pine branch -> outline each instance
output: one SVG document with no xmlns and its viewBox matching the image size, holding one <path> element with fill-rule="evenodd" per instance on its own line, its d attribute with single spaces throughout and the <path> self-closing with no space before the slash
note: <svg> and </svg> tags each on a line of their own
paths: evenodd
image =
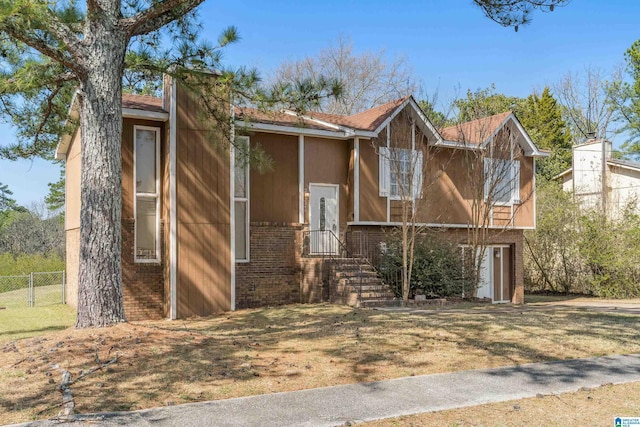
<svg viewBox="0 0 640 427">
<path fill-rule="evenodd" d="M 37 36 L 19 28 L 16 24 L 13 19 L 8 18 L 0 21 L 0 32 L 5 32 L 10 36 L 30 47 L 36 50 L 42 54 L 58 62 L 67 68 L 76 72 L 82 72 L 83 70 L 79 62 L 67 54 L 61 49 L 52 46 L 40 37 Z"/>
<path fill-rule="evenodd" d="M 157 3 L 153 6 L 144 11 L 139 13 L 134 16 L 127 18 L 121 20 L 121 25 L 130 37 L 147 34 L 157 30 L 190 12 L 202 3 L 205 0 L 165 0 Z"/>
</svg>

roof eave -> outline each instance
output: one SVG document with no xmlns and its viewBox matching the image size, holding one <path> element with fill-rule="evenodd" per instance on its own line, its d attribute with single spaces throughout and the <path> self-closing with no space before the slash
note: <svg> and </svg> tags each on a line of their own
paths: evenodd
<svg viewBox="0 0 640 427">
<path fill-rule="evenodd" d="M 620 163 L 615 161 L 616 160 L 607 160 L 607 164 L 617 167 L 630 170 L 636 171 L 640 171 L 640 163 L 636 166 L 624 163 Z"/>
<path fill-rule="evenodd" d="M 294 135 L 300 135 L 317 136 L 343 140 L 355 137 L 371 138 L 376 136 L 372 132 L 353 130 L 349 131 L 339 130 L 327 130 L 284 125 L 256 122 L 249 122 L 242 120 L 236 120 L 235 122 L 236 126 L 252 130 L 253 131 L 261 131 L 271 133 L 280 133 Z"/>
<path fill-rule="evenodd" d="M 381 131 L 408 105 L 411 105 L 415 113 L 419 116 L 422 121 L 436 138 L 437 139 L 436 143 L 439 143 L 443 141 L 442 137 L 435 127 L 428 119 L 417 104 L 413 96 L 409 96 L 406 100 L 399 105 L 388 118 L 383 121 L 373 132 L 374 136 L 378 136 Z"/>
<path fill-rule="evenodd" d="M 572 168 L 568 168 L 568 169 L 553 177 L 552 176 L 552 180 L 556 180 L 561 178 L 566 175 L 572 173 Z"/>
<path fill-rule="evenodd" d="M 122 108 L 122 114 L 123 118 L 130 118 L 148 120 L 165 122 L 169 120 L 169 114 L 166 112 L 152 111 L 139 109 L 129 108 Z"/>
</svg>

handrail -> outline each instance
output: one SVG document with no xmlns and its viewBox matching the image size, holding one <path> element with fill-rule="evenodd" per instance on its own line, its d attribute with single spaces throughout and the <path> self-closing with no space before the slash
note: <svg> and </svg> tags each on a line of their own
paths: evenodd
<svg viewBox="0 0 640 427">
<path fill-rule="evenodd" d="M 303 232 L 303 255 L 313 255 L 327 257 L 336 265 L 338 254 L 345 254 L 344 258 L 354 259 L 358 268 L 358 281 L 357 294 L 358 302 L 362 302 L 363 271 L 361 262 L 363 261 L 373 267 L 370 261 L 365 257 L 356 257 L 352 255 L 348 248 L 335 234 L 332 230 L 307 230 Z M 312 239 L 314 232 L 316 236 L 329 236 L 328 249 L 323 246 L 328 243 L 326 240 Z M 304 244 L 308 242 L 308 247 Z M 313 248 L 313 243 L 316 243 Z M 319 242 L 323 242 L 321 245 Z"/>
</svg>

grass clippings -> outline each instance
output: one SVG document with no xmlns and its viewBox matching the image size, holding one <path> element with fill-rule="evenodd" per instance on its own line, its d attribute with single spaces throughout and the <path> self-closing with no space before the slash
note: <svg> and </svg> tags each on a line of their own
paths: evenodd
<svg viewBox="0 0 640 427">
<path fill-rule="evenodd" d="M 49 409 L 62 402 L 57 387 L 64 369 L 76 377 L 99 361 L 117 354 L 118 362 L 73 384 L 76 413 L 131 410 L 159 406 L 395 378 L 416 375 L 612 354 L 640 352 L 640 332 L 637 327 L 638 316 L 622 313 L 603 313 L 560 307 L 549 310 L 498 309 L 493 306 L 465 311 L 390 312 L 329 305 L 295 305 L 276 308 L 245 310 L 204 319 L 131 323 L 103 329 L 81 330 L 69 329 L 46 333 L 38 337 L 0 343 L 0 419 L 8 423 L 55 416 L 59 410 Z"/>
</svg>

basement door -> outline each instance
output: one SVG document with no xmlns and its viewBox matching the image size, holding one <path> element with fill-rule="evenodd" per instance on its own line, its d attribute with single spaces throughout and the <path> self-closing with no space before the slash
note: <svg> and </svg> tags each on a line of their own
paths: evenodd
<svg viewBox="0 0 640 427">
<path fill-rule="evenodd" d="M 320 255 L 324 254 L 337 255 L 339 252 L 339 242 L 338 238 L 339 230 L 338 215 L 339 211 L 338 194 L 338 185 L 330 184 L 309 184 L 309 205 L 310 237 L 309 241 L 311 254 Z"/>
<path fill-rule="evenodd" d="M 511 301 L 513 290 L 513 253 L 512 246 L 490 246 L 486 248 L 482 262 L 481 279 L 477 294 L 479 298 L 487 297 L 492 299 L 493 303 L 506 303 Z"/>
</svg>

